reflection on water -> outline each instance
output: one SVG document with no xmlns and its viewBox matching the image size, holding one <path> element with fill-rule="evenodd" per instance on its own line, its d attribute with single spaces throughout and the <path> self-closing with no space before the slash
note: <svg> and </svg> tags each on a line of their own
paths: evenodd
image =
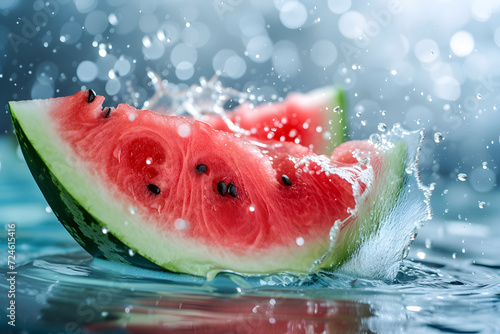
<svg viewBox="0 0 500 334">
<path fill-rule="evenodd" d="M 470 224 L 474 218 L 452 221 L 434 220 L 422 228 L 402 269 L 394 281 L 372 280 L 334 273 L 320 272 L 307 278 L 286 274 L 246 277 L 223 272 L 210 281 L 192 276 L 151 270 L 93 259 L 82 250 L 58 222 L 46 204 L 23 162 L 15 153 L 16 145 L 12 138 L 5 138 L 0 141 L 1 166 L 0 179 L 0 224 L 17 223 L 17 276 L 16 280 L 17 332 L 30 333 L 162 333 L 167 331 L 177 333 L 336 333 L 404 332 L 489 333 L 500 329 L 500 261 L 498 257 L 500 239 L 496 222 L 482 218 Z M 436 196 L 435 212 L 443 212 L 445 196 Z M 486 201 L 497 204 L 500 195 L 492 191 Z M 3 319 L 0 323 L 1 333 L 13 331 Z M 6 258 L 0 258 L 1 272 L 7 272 Z M 7 294 L 1 293 L 0 303 L 6 306 Z M 7 281 L 1 280 L 1 291 L 7 291 Z M 6 243 L 1 242 L 2 251 L 6 255 Z M 2 228 L 2 241 L 7 236 Z"/>
</svg>

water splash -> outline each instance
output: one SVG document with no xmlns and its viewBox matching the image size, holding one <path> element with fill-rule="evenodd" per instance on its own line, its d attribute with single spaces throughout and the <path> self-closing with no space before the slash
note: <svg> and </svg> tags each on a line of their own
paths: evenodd
<svg viewBox="0 0 500 334">
<path fill-rule="evenodd" d="M 402 183 L 396 194 L 389 191 L 392 180 L 386 177 L 391 174 L 384 174 L 384 164 L 379 168 L 374 168 L 374 182 L 367 184 L 367 189 L 356 201 L 356 208 L 351 217 L 347 219 L 345 223 L 352 224 L 352 220 L 359 221 L 359 220 L 378 225 L 373 227 L 373 231 L 361 237 L 361 245 L 348 260 L 341 265 L 340 271 L 361 276 L 393 280 L 401 267 L 402 260 L 408 253 L 409 247 L 415 238 L 418 228 L 422 226 L 423 222 L 432 219 L 430 203 L 431 189 L 422 184 L 418 170 L 418 157 L 424 135 L 423 131 L 408 132 L 396 124 L 391 131 L 381 135 L 380 140 L 375 144 L 378 151 L 384 154 L 398 146 L 406 146 L 406 156 L 404 160 Z M 371 154 L 364 152 L 357 152 L 358 161 Z M 333 241 L 330 250 L 335 250 L 336 245 Z M 397 162 L 389 168 L 397 168 Z M 358 226 L 361 230 L 367 224 Z M 410 169 L 413 173 L 403 173 Z M 387 206 L 393 198 L 393 204 Z"/>
</svg>

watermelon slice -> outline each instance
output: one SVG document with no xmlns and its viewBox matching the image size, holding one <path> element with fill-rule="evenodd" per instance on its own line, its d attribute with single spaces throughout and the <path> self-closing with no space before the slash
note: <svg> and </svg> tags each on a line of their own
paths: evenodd
<svg viewBox="0 0 500 334">
<path fill-rule="evenodd" d="M 227 114 L 229 121 L 219 116 L 210 116 L 207 121 L 215 128 L 230 132 L 230 124 L 242 130 L 249 135 L 259 140 L 274 140 L 292 142 L 308 147 L 317 153 L 330 155 L 334 148 L 346 140 L 347 127 L 346 118 L 344 112 L 346 103 L 344 93 L 340 90 L 333 87 L 324 87 L 310 92 L 306 94 L 296 93 L 289 94 L 283 102 L 259 105 L 255 107 L 248 103 L 239 106 L 232 112 Z"/>
<path fill-rule="evenodd" d="M 244 273 L 267 273 L 285 271 L 304 273 L 324 268 L 342 268 L 352 272 L 352 261 L 359 263 L 363 244 L 385 229 L 385 222 L 393 213 L 409 180 L 404 174 L 409 162 L 414 162 L 416 149 L 403 140 L 396 144 L 376 145 L 364 141 L 341 145 L 334 151 L 333 158 L 314 154 L 310 148 L 285 141 L 257 141 L 241 135 L 215 129 L 209 124 L 184 117 L 167 116 L 121 104 L 116 108 L 102 106 L 104 98 L 88 90 L 68 97 L 10 103 L 12 120 L 24 155 L 34 177 L 54 212 L 72 236 L 92 255 L 111 260 L 203 276 L 226 270 Z M 408 243 L 407 237 L 400 248 L 399 262 Z M 411 223 L 411 231 L 421 219 Z M 379 198 L 383 199 L 383 204 L 376 204 Z"/>
</svg>

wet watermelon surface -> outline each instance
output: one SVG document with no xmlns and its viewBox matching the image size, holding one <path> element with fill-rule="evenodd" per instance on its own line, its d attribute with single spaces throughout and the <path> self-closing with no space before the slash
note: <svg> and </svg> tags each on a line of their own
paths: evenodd
<svg viewBox="0 0 500 334">
<path fill-rule="evenodd" d="M 179 333 L 263 332 L 268 333 L 291 333 L 415 331 L 430 333 L 443 332 L 494 332 L 500 324 L 496 315 L 499 306 L 497 282 L 500 278 L 500 263 L 497 256 L 499 240 L 495 222 L 479 217 L 468 217 L 468 221 L 478 221 L 472 227 L 466 221 L 437 219 L 422 228 L 401 271 L 394 282 L 365 279 L 352 276 L 322 272 L 306 278 L 301 278 L 288 274 L 265 275 L 248 277 L 223 272 L 210 282 L 193 276 L 155 271 L 98 260 L 92 260 L 69 235 L 51 212 L 16 150 L 15 139 L 2 137 L 0 144 L 1 161 L 0 184 L 3 195 L 0 200 L 1 224 L 14 223 L 17 237 L 16 252 L 16 297 L 17 309 L 16 330 L 22 329 L 29 333 L 48 333 L 63 332 L 69 328 L 78 328 L 83 333 L 160 333 L 166 329 Z M 434 196 L 434 210 L 438 212 L 446 206 L 444 196 Z M 495 192 L 488 194 L 490 202 L 498 201 L 500 193 Z M 6 257 L 0 262 L 2 272 L 8 272 Z M 12 332 L 4 320 L 0 325 L 2 332 Z M 8 289 L 7 281 L 0 283 L 3 291 Z"/>
</svg>

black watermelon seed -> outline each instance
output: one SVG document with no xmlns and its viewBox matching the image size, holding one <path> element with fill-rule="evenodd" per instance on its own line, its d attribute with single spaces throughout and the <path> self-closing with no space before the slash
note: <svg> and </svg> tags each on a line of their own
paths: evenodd
<svg viewBox="0 0 500 334">
<path fill-rule="evenodd" d="M 236 186 L 234 184 L 230 183 L 229 182 L 227 189 L 228 193 L 233 197 L 237 197 L 237 193 Z"/>
<path fill-rule="evenodd" d="M 108 107 L 106 112 L 104 118 L 108 118 L 110 116 L 111 112 L 111 108 L 109 107 Z"/>
<path fill-rule="evenodd" d="M 207 170 L 207 166 L 203 164 L 200 164 L 196 166 L 196 168 L 197 172 L 201 173 L 205 173 Z"/>
<path fill-rule="evenodd" d="M 161 191 L 159 187 L 157 185 L 153 184 L 148 184 L 147 188 L 149 188 L 147 189 L 153 193 L 153 194 L 157 195 L 161 193 Z"/>
<path fill-rule="evenodd" d="M 219 181 L 217 185 L 217 189 L 220 195 L 224 196 L 225 195 L 227 191 L 227 187 L 225 183 L 226 182 L 220 181 Z"/>
<path fill-rule="evenodd" d="M 291 186 L 292 184 L 292 183 L 288 176 L 283 174 L 282 176 L 282 180 L 285 185 L 287 186 Z"/>
<path fill-rule="evenodd" d="M 96 94 L 92 89 L 89 89 L 88 92 L 88 97 L 87 101 L 88 103 L 92 103 L 95 100 Z"/>
</svg>

